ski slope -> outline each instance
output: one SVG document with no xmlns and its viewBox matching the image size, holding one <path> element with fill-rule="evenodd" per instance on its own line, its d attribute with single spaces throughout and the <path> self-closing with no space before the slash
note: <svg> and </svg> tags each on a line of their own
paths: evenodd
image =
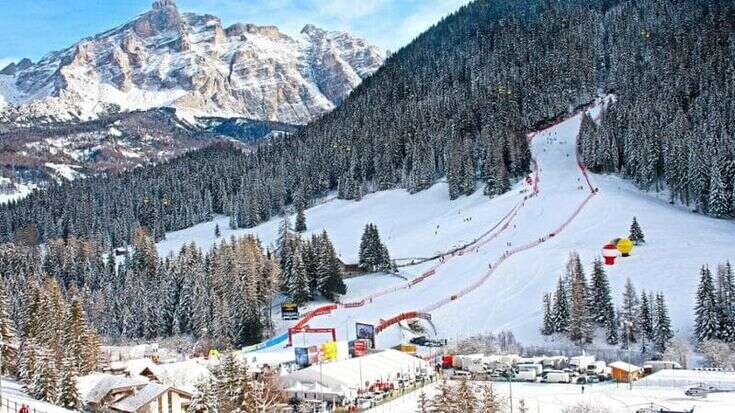
<svg viewBox="0 0 735 413">
<path fill-rule="evenodd" d="M 338 339 L 354 339 L 354 322 L 375 324 L 406 311 L 429 311 L 441 337 L 454 339 L 485 332 L 510 330 L 524 343 L 540 343 L 543 339 L 539 333 L 543 293 L 552 290 L 563 271 L 570 251 L 578 250 L 588 270 L 604 244 L 611 239 L 626 235 L 633 216 L 637 216 L 646 235 L 647 245 L 635 249 L 630 257 L 607 269 L 616 303 L 628 276 L 637 288 L 665 292 L 674 326 L 682 335 L 690 332 L 699 267 L 735 259 L 731 244 L 735 236 L 735 222 L 701 216 L 642 192 L 620 177 L 590 174 L 590 186 L 599 189 L 593 196 L 576 158 L 576 140 L 582 116 L 578 115 L 533 135 L 532 152 L 538 168 L 538 195 L 532 196 L 532 186 L 520 181 L 506 194 L 490 199 L 482 195 L 481 187 L 472 195 L 449 201 L 445 183 L 439 183 L 427 190 L 413 195 L 399 189 L 367 195 L 362 201 L 331 200 L 305 211 L 310 232 L 328 231 L 343 262 L 356 262 L 363 226 L 369 222 L 376 223 L 392 256 L 399 258 L 426 257 L 481 240 L 437 266 L 437 260 L 401 269 L 401 275 L 407 278 L 376 274 L 347 280 L 348 292 L 342 303 L 366 301 L 359 307 L 338 309 L 309 321 L 309 327 L 336 327 Z M 192 240 L 206 248 L 214 242 L 214 224 L 218 223 L 225 238 L 232 234 L 254 233 L 268 246 L 276 240 L 279 220 L 275 219 L 252 229 L 231 231 L 227 227 L 227 218 L 221 217 L 214 221 L 170 234 L 158 246 L 163 256 Z M 403 340 L 401 330 L 396 325 L 383 332 L 376 341 L 379 347 L 392 346 Z M 326 336 L 295 338 L 299 345 L 327 340 Z M 592 116 L 600 115 L 600 104 L 590 109 Z M 272 340 L 269 344 L 280 346 L 285 340 Z M 326 303 L 312 303 L 312 309 Z"/>
</svg>

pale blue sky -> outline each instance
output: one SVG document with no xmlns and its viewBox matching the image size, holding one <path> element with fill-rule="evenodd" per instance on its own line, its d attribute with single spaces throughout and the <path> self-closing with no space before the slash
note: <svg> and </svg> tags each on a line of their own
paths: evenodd
<svg viewBox="0 0 735 413">
<path fill-rule="evenodd" d="M 445 15 L 454 11 L 470 0 L 177 0 L 178 9 L 183 12 L 209 13 L 220 17 L 225 25 L 239 22 L 263 25 L 277 25 L 288 34 L 296 34 L 305 24 L 310 23 L 328 29 L 349 31 L 384 49 L 397 50 Z M 50 51 L 64 48 L 83 38 L 114 27 L 149 9 L 153 0 L 0 0 L 0 69 L 12 61 L 28 56 L 35 61 Z"/>
</svg>

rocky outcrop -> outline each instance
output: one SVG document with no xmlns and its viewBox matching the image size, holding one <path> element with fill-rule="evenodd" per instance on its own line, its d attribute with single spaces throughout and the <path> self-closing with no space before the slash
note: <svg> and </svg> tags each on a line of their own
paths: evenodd
<svg viewBox="0 0 735 413">
<path fill-rule="evenodd" d="M 295 124 L 303 124 L 335 107 L 365 78 L 379 68 L 383 61 L 382 53 L 365 41 L 342 32 L 330 32 L 308 24 L 296 39 L 283 33 L 277 27 L 238 23 L 225 28 L 216 16 L 181 13 L 173 0 L 156 0 L 151 9 L 122 26 L 83 40 L 65 50 L 50 53 L 35 64 L 27 60 L 7 66 L 0 74 L 0 122 L 29 123 L 44 120 L 62 121 L 92 119 L 111 110 L 127 111 L 170 106 L 200 115 L 233 116 Z"/>
</svg>

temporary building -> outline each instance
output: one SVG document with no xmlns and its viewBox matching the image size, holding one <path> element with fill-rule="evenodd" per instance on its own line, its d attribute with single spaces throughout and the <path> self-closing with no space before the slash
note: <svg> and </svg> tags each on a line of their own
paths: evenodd
<svg viewBox="0 0 735 413">
<path fill-rule="evenodd" d="M 286 389 L 292 389 L 292 395 L 297 397 L 302 396 L 297 392 L 307 390 L 311 394 L 321 393 L 331 396 L 343 397 L 349 399 L 355 396 L 360 389 L 365 389 L 371 384 L 379 382 L 386 382 L 399 379 L 409 379 L 421 375 L 433 374 L 432 368 L 426 361 L 405 353 L 390 349 L 364 356 L 315 365 L 291 373 L 281 378 Z"/>
<path fill-rule="evenodd" d="M 610 364 L 609 365 L 614 380 L 621 382 L 635 381 L 641 378 L 643 373 L 643 368 L 621 361 L 617 361 Z"/>
</svg>

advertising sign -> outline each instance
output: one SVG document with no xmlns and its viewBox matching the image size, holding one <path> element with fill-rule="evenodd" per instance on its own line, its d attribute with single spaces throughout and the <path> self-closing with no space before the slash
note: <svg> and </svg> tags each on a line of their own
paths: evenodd
<svg viewBox="0 0 735 413">
<path fill-rule="evenodd" d="M 308 350 L 308 360 L 310 365 L 317 364 L 319 361 L 319 348 L 316 346 L 309 346 L 307 352 Z"/>
<path fill-rule="evenodd" d="M 294 347 L 295 357 L 296 362 L 300 367 L 304 368 L 309 366 L 310 364 L 308 348 L 302 347 Z"/>
<path fill-rule="evenodd" d="M 374 348 L 375 331 L 375 327 L 373 325 L 369 324 L 360 323 L 356 323 L 356 339 L 363 339 L 368 340 L 370 348 Z"/>
<path fill-rule="evenodd" d="M 298 305 L 291 303 L 283 303 L 281 306 L 281 315 L 283 320 L 297 320 L 299 317 L 299 312 Z"/>
<path fill-rule="evenodd" d="M 337 343 L 333 341 L 330 341 L 323 344 L 322 347 L 323 361 L 332 361 L 337 359 Z"/>
</svg>

